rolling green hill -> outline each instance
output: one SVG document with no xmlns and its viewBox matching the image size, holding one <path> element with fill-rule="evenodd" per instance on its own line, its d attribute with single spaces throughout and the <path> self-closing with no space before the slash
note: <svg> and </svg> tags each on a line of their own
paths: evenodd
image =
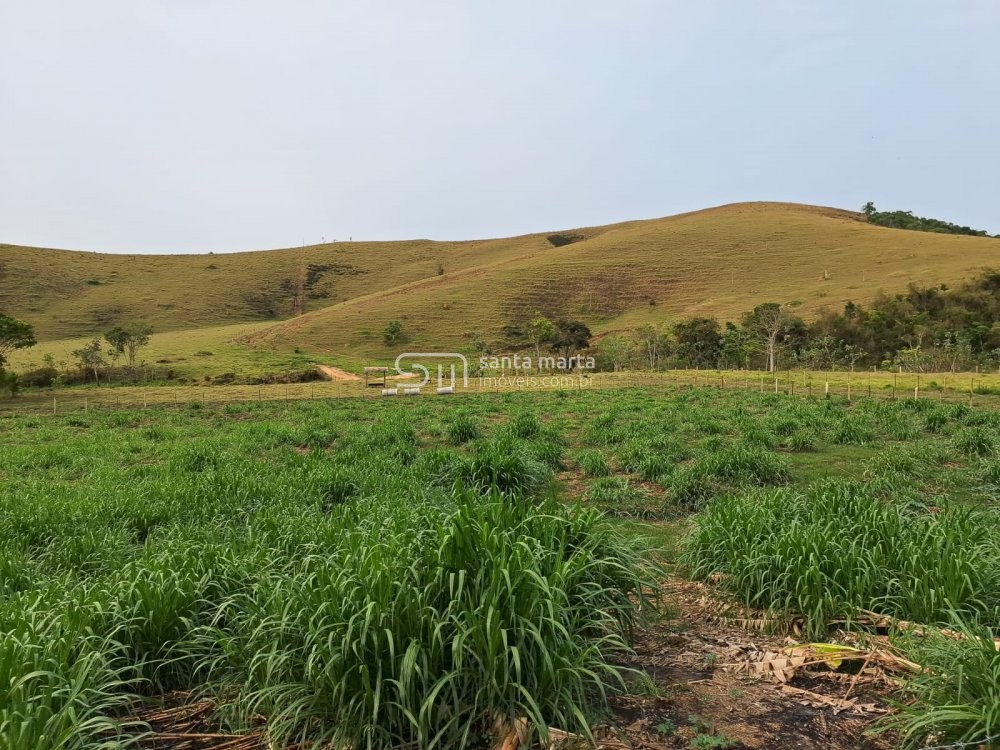
<svg viewBox="0 0 1000 750">
<path fill-rule="evenodd" d="M 104 331 L 118 322 L 137 319 L 148 321 L 160 332 L 236 323 L 279 320 L 351 298 L 436 275 L 439 269 L 447 271 L 481 264 L 509 261 L 524 252 L 521 239 L 510 240 L 446 243 L 423 240 L 379 243 L 335 243 L 287 249 L 212 255 L 118 255 L 0 245 L 0 310 L 33 323 L 40 339 L 66 338 Z"/>
<path fill-rule="evenodd" d="M 694 314 L 734 317 L 759 302 L 773 300 L 793 305 L 806 318 L 826 306 L 840 308 L 846 300 L 868 301 L 880 291 L 901 291 L 909 283 L 956 282 L 998 262 L 1000 244 L 997 239 L 916 232 L 870 225 L 856 212 L 794 204 L 745 202 L 659 219 L 503 239 L 462 242 L 339 243 L 280 250 L 214 255 L 112 255 L 0 245 L 0 310 L 34 323 L 41 341 L 63 339 L 58 348 L 65 349 L 73 338 L 101 332 L 124 320 L 145 319 L 160 333 L 224 326 L 226 342 L 240 329 L 239 342 L 277 352 L 299 349 L 305 354 L 355 357 L 359 360 L 386 359 L 396 352 L 383 344 L 381 331 L 390 320 L 401 320 L 405 337 L 397 349 L 463 349 L 478 337 L 498 347 L 513 343 L 512 332 L 537 312 L 582 319 L 598 334 Z M 171 336 L 172 354 L 183 337 Z"/>
<path fill-rule="evenodd" d="M 633 222 L 592 230 L 578 242 L 554 248 L 543 235 L 520 240 L 534 251 L 488 268 L 468 268 L 344 302 L 256 331 L 248 340 L 275 346 L 294 345 L 326 353 L 349 352 L 370 357 L 387 356 L 379 331 L 388 320 L 399 319 L 408 338 L 400 345 L 411 350 L 462 349 L 477 337 L 500 346 L 510 342 L 508 334 L 538 312 L 554 317 L 580 318 L 599 334 L 700 313 L 732 319 L 762 301 L 789 303 L 806 319 L 827 305 L 839 309 L 846 301 L 867 302 L 880 291 L 901 291 L 911 282 L 934 284 L 961 280 L 1000 260 L 1000 243 L 994 239 L 924 233 L 871 226 L 853 212 L 789 204 L 758 203 L 732 205 L 656 220 Z"/>
</svg>

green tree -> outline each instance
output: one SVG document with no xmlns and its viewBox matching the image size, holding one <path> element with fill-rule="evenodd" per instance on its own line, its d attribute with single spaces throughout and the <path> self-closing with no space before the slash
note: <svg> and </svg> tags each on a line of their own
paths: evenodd
<svg viewBox="0 0 1000 750">
<path fill-rule="evenodd" d="M 810 369 L 819 370 L 835 369 L 835 365 L 839 362 L 843 343 L 827 333 L 812 338 L 801 353 L 800 362 Z"/>
<path fill-rule="evenodd" d="M 12 351 L 33 346 L 37 343 L 33 328 L 30 324 L 0 313 L 0 370 L 6 363 L 8 354 Z"/>
<path fill-rule="evenodd" d="M 393 320 L 387 324 L 383 330 L 383 338 L 384 342 L 387 346 L 391 346 L 397 343 L 400 339 L 402 335 L 402 326 L 401 322 L 397 320 Z"/>
<path fill-rule="evenodd" d="M 749 358 L 759 350 L 759 345 L 755 336 L 744 328 L 738 326 L 728 321 L 721 335 L 720 358 L 726 368 L 744 368 L 748 366 Z"/>
<path fill-rule="evenodd" d="M 535 350 L 536 358 L 536 368 L 540 368 L 541 350 L 541 346 L 552 341 L 556 333 L 556 328 L 552 321 L 538 313 L 527 325 L 526 332 L 528 338 Z"/>
<path fill-rule="evenodd" d="M 11 397 L 16 396 L 19 390 L 19 379 L 16 373 L 6 371 L 0 368 L 0 391 L 5 391 L 9 393 Z"/>
<path fill-rule="evenodd" d="M 876 212 L 876 207 L 872 201 L 867 201 L 862 208 L 862 210 L 868 220 L 871 221 L 872 217 Z"/>
<path fill-rule="evenodd" d="M 658 325 L 650 324 L 644 324 L 637 329 L 638 338 L 643 347 L 650 370 L 658 369 L 660 358 L 669 350 L 669 340 L 666 334 Z"/>
<path fill-rule="evenodd" d="M 111 347 L 112 351 L 118 356 L 125 355 L 129 370 L 134 370 L 138 352 L 144 347 L 148 345 L 153 329 L 148 325 L 143 323 L 131 323 L 124 326 L 117 326 L 106 333 L 105 338 Z"/>
<path fill-rule="evenodd" d="M 99 378 L 100 368 L 106 364 L 103 354 L 102 346 L 100 338 L 94 338 L 90 343 L 83 347 L 72 352 L 72 355 L 79 360 L 81 368 L 86 371 L 90 371 L 95 376 L 95 382 L 99 385 Z"/>
<path fill-rule="evenodd" d="M 561 353 L 564 357 L 569 358 L 577 352 L 588 348 L 590 344 L 591 333 L 588 327 L 580 321 L 563 319 L 556 322 L 553 337 L 550 343 L 553 350 Z"/>
<path fill-rule="evenodd" d="M 852 372 L 853 372 L 858 361 L 864 358 L 866 352 L 861 348 L 852 344 L 846 344 L 842 346 L 843 358 L 849 365 Z"/>
<path fill-rule="evenodd" d="M 599 352 L 605 356 L 615 372 L 617 372 L 627 366 L 635 342 L 624 336 L 616 335 L 612 335 L 601 339 L 599 343 Z"/>
<path fill-rule="evenodd" d="M 676 343 L 676 353 L 679 360 L 688 366 L 703 367 L 714 366 L 718 363 L 722 341 L 719 320 L 709 317 L 695 317 L 680 321 L 673 326 L 673 332 Z"/>
<path fill-rule="evenodd" d="M 767 371 L 775 372 L 777 354 L 779 349 L 789 338 L 793 331 L 804 327 L 802 321 L 790 313 L 780 303 L 768 302 L 757 305 L 751 312 L 745 314 L 743 318 L 743 326 L 758 337 L 766 353 Z"/>
</svg>

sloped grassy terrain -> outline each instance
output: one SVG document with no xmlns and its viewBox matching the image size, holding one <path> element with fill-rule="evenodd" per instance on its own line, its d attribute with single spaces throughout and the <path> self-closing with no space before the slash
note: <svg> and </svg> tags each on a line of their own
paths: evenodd
<svg viewBox="0 0 1000 750">
<path fill-rule="evenodd" d="M 902 713 L 903 737 L 978 738 L 1000 728 L 995 687 L 1000 655 L 992 646 L 1000 601 L 1000 417 L 990 412 L 926 401 L 847 402 L 705 389 L 488 395 L 424 400 L 282 403 L 3 419 L 0 430 L 0 746 L 14 748 L 92 748 L 138 736 L 145 728 L 127 725 L 137 706 L 175 690 L 211 696 L 226 732 L 247 732 L 262 715 L 274 744 L 329 740 L 359 746 L 459 747 L 485 745 L 498 716 L 585 733 L 604 705 L 604 695 L 625 685 L 615 664 L 645 607 L 642 592 L 655 575 L 634 537 L 635 519 L 653 519 L 662 557 L 686 575 L 713 580 L 747 605 L 803 616 L 812 637 L 822 638 L 829 623 L 863 610 L 966 630 L 966 639 L 922 640 L 905 646 L 929 668 L 912 686 L 912 714 Z"/>
<path fill-rule="evenodd" d="M 58 349 L 78 349 L 80 339 L 129 321 L 145 320 L 159 333 L 264 322 L 275 326 L 246 332 L 259 348 L 375 359 L 390 358 L 400 351 L 471 350 L 474 336 L 500 350 L 512 341 L 511 331 L 538 314 L 581 319 L 599 334 L 703 313 L 735 320 L 760 301 L 788 303 L 807 319 L 826 306 L 839 310 L 847 300 L 867 303 L 881 290 L 900 293 L 911 282 L 927 285 L 959 282 L 996 263 L 996 239 L 890 229 L 869 224 L 857 212 L 788 203 L 738 203 L 662 218 L 488 240 L 460 242 L 342 242 L 288 249 L 211 255 L 116 255 L 0 245 L 0 311 L 33 323 L 41 341 L 66 340 Z M 404 325 L 398 348 L 385 347 L 381 330 L 393 319 Z M 180 355 L 190 357 L 204 345 Z"/>
<path fill-rule="evenodd" d="M 645 323 L 668 324 L 680 317 L 706 314 L 734 320 L 760 302 L 773 301 L 788 304 L 807 320 L 826 307 L 839 311 L 848 299 L 860 303 L 873 299 L 879 291 L 902 293 L 910 282 L 924 285 L 953 284 L 994 263 L 1000 243 L 991 238 L 933 234 L 872 226 L 852 212 L 802 205 L 774 203 L 740 203 L 659 219 L 620 224 L 580 233 L 578 241 L 554 247 L 542 235 L 525 244 L 526 253 L 486 267 L 442 275 L 405 288 L 388 289 L 318 310 L 255 332 L 250 339 L 263 346 L 381 358 L 403 351 L 469 351 L 477 338 L 500 352 L 518 341 L 509 334 L 538 314 L 583 320 L 596 334 L 633 329 Z M 390 349 L 382 340 L 381 330 L 391 319 L 402 322 L 404 339 Z"/>
</svg>

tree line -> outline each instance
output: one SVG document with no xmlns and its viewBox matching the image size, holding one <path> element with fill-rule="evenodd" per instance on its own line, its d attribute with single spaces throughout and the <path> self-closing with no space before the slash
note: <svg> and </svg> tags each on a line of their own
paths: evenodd
<svg viewBox="0 0 1000 750">
<path fill-rule="evenodd" d="M 90 342 L 71 352 L 76 364 L 75 374 L 68 369 L 68 363 L 57 363 L 52 353 L 43 357 L 44 367 L 20 375 L 6 369 L 8 355 L 15 350 L 29 348 L 37 343 L 33 326 L 26 322 L 0 313 L 0 390 L 15 395 L 22 385 L 34 385 L 50 386 L 57 383 L 93 379 L 98 385 L 104 380 L 108 380 L 115 371 L 135 377 L 142 364 L 138 359 L 140 351 L 148 345 L 153 329 L 145 323 L 135 322 L 115 326 L 102 337 L 94 337 Z M 58 364 L 62 366 L 63 372 L 56 368 Z"/>
<path fill-rule="evenodd" d="M 36 345 L 36 340 L 33 327 L 28 323 L 0 313 L 0 391 L 7 391 L 12 395 L 16 394 L 19 387 L 19 380 L 17 374 L 7 371 L 6 366 L 9 354 L 16 350 L 30 347 Z"/>
<path fill-rule="evenodd" d="M 96 384 L 101 384 L 102 372 L 107 380 L 117 369 L 135 377 L 139 366 L 137 359 L 139 351 L 148 345 L 152 331 L 151 327 L 143 323 L 131 323 L 120 326 L 116 326 L 106 333 L 103 339 L 95 337 L 87 344 L 70 353 L 77 361 L 79 370 L 92 375 Z"/>
<path fill-rule="evenodd" d="M 865 215 L 869 223 L 885 227 L 930 232 L 987 237 L 991 236 L 985 231 L 972 228 L 937 219 L 915 216 L 909 211 L 902 210 L 890 211 L 878 211 L 873 202 L 869 201 L 862 207 L 862 211 Z"/>
<path fill-rule="evenodd" d="M 816 369 L 895 368 L 918 372 L 958 371 L 1000 366 L 1000 272 L 987 271 L 953 289 L 944 284 L 926 287 L 911 284 L 905 293 L 893 295 L 880 294 L 866 307 L 849 301 L 841 311 L 824 311 L 807 324 L 789 306 L 773 302 L 761 303 L 735 321 L 722 322 L 708 315 L 686 318 L 669 325 L 646 324 L 631 334 L 608 335 L 598 342 L 599 361 L 605 369 L 649 368 L 756 369 L 769 371 L 794 368 Z"/>
</svg>

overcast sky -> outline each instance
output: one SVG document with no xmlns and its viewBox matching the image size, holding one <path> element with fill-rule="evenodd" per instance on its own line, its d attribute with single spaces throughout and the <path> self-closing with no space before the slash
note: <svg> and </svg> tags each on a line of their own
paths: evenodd
<svg viewBox="0 0 1000 750">
<path fill-rule="evenodd" d="M 816 0 L 722 1 L 586 0 L 257 2 L 253 0 L 36 0 L 2 3 L 0 22 L 0 242 L 121 252 L 222 251 L 287 246 L 333 239 L 468 238 L 500 236 L 666 215 L 734 201 L 782 200 L 857 208 L 866 200 L 1000 233 L 1000 4 L 994 0 Z"/>
</svg>

